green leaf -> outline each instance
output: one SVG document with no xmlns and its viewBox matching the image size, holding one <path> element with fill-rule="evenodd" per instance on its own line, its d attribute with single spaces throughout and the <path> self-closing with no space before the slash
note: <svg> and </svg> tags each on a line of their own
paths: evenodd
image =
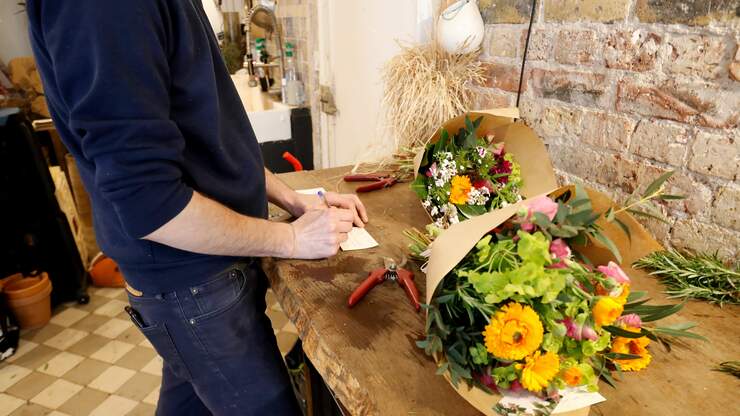
<svg viewBox="0 0 740 416">
<path fill-rule="evenodd" d="M 628 239 L 631 243 L 631 232 L 628 226 L 621 220 L 615 217 L 614 221 L 622 230 L 628 237 Z"/>
<path fill-rule="evenodd" d="M 628 354 L 616 353 L 607 353 L 602 355 L 607 358 L 613 360 L 638 359 L 643 357 L 639 356 L 641 355 Z"/>
<path fill-rule="evenodd" d="M 612 334 L 626 338 L 639 338 L 648 334 L 644 330 L 644 329 L 639 332 L 628 331 L 619 327 L 608 325 L 610 326 L 604 326 L 603 329 Z"/>
<path fill-rule="evenodd" d="M 425 181 L 425 176 L 420 174 L 415 179 L 411 184 L 410 187 L 417 195 L 419 199 L 424 200 L 428 197 L 428 192 L 427 187 Z"/>
<path fill-rule="evenodd" d="M 605 214 L 605 217 L 607 221 L 611 222 L 614 220 L 615 216 L 615 212 L 613 208 L 614 207 L 610 207 Z"/>
<path fill-rule="evenodd" d="M 646 316 L 641 316 L 641 320 L 644 322 L 650 322 L 659 320 L 676 313 L 680 311 L 683 307 L 685 303 L 681 303 L 676 305 L 665 305 L 666 307 L 654 313 L 650 314 Z"/>
<path fill-rule="evenodd" d="M 469 133 L 473 132 L 474 134 L 476 128 L 471 120 L 467 114 L 465 117 L 465 127 L 468 133 Z"/>
<path fill-rule="evenodd" d="M 475 129 L 478 129 L 482 122 L 484 117 L 482 116 L 481 116 L 473 122 L 473 125 Z"/>
<path fill-rule="evenodd" d="M 686 197 L 682 195 L 677 195 L 664 194 L 657 196 L 658 199 L 665 200 L 681 200 L 686 198 Z"/>
<path fill-rule="evenodd" d="M 643 194 L 643 197 L 647 197 L 651 195 L 660 189 L 660 188 L 666 181 L 669 178 L 674 174 L 674 171 L 668 171 L 662 175 L 654 181 L 648 186 Z"/>
<path fill-rule="evenodd" d="M 633 291 L 635 292 L 630 292 L 630 293 L 627 298 L 627 303 L 629 304 L 633 302 L 637 301 L 647 296 L 648 292 L 646 291 Z"/>
<path fill-rule="evenodd" d="M 686 331 L 679 330 L 675 330 L 671 329 L 658 327 L 653 329 L 652 328 L 652 332 L 662 335 L 667 335 L 667 336 L 688 338 L 697 339 L 705 341 L 710 341 L 705 337 L 698 334 Z"/>
<path fill-rule="evenodd" d="M 459 212 L 466 218 L 470 218 L 484 214 L 488 212 L 485 206 L 481 205 L 456 205 Z"/>
<path fill-rule="evenodd" d="M 620 253 L 616 246 L 610 239 L 600 232 L 595 232 L 593 235 L 595 239 L 605 245 L 614 256 L 618 263 L 622 264 L 622 258 Z"/>
</svg>

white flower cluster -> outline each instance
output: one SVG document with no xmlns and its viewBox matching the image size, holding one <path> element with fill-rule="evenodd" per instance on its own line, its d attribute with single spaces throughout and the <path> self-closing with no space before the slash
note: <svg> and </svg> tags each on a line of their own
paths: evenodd
<svg viewBox="0 0 740 416">
<path fill-rule="evenodd" d="M 488 202 L 490 195 L 489 191 L 485 186 L 480 188 L 474 188 L 469 192 L 468 196 L 467 205 L 484 205 Z"/>
<path fill-rule="evenodd" d="M 451 152 L 441 152 L 437 154 L 437 158 L 440 162 L 432 172 L 432 177 L 437 187 L 442 187 L 449 183 L 454 176 L 457 175 L 457 165 Z"/>
<path fill-rule="evenodd" d="M 430 214 L 434 220 L 434 224 L 438 227 L 443 229 L 448 227 L 448 226 L 459 222 L 458 213 L 457 208 L 453 204 L 449 203 L 448 204 L 444 204 L 438 207 L 434 206 L 431 209 Z"/>
</svg>

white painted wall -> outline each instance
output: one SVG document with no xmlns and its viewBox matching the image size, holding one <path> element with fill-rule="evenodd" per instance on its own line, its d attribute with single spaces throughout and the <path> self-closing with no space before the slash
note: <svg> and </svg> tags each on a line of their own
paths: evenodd
<svg viewBox="0 0 740 416">
<path fill-rule="evenodd" d="M 332 86 L 338 113 L 335 117 L 322 114 L 322 165 L 326 167 L 353 164 L 359 161 L 367 161 L 390 155 L 393 150 L 394 139 L 386 134 L 380 105 L 383 93 L 382 70 L 385 63 L 400 51 L 397 41 L 418 42 L 424 35 L 423 21 L 431 6 L 426 5 L 430 0 L 375 0 L 371 1 L 319 0 L 320 73 L 321 83 Z"/>
<path fill-rule="evenodd" d="M 8 0 L 0 0 L 0 60 L 7 64 L 10 59 L 21 56 L 30 56 L 32 53 L 28 36 L 28 24 L 26 15 L 23 7 L 17 5 L 18 1 Z"/>
</svg>

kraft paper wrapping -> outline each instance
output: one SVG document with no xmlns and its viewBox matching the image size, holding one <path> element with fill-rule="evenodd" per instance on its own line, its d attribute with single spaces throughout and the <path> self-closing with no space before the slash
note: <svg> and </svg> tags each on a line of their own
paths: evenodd
<svg viewBox="0 0 740 416">
<path fill-rule="evenodd" d="M 465 127 L 465 117 L 467 116 L 474 120 L 482 116 L 483 120 L 477 131 L 479 137 L 493 135 L 493 143 L 504 143 L 505 151 L 512 154 L 516 162 L 520 164 L 523 185 L 520 191 L 524 198 L 529 198 L 533 196 L 549 192 L 559 186 L 545 145 L 530 128 L 520 121 L 515 122 L 513 118 L 519 116 L 516 109 L 505 108 L 471 112 L 454 118 L 445 123 L 430 139 L 428 143 L 436 143 L 440 136 L 441 131 L 445 129 L 452 135 L 456 134 L 460 129 Z M 415 176 L 417 176 L 426 148 L 415 155 Z"/>
<path fill-rule="evenodd" d="M 430 303 L 436 289 L 445 277 L 473 248 L 483 236 L 516 214 L 518 210 L 523 208 L 534 198 L 545 195 L 556 197 L 568 191 L 574 191 L 573 186 L 566 186 L 546 192 L 512 205 L 453 225 L 439 235 L 432 244 L 431 253 L 426 272 L 426 302 Z M 628 213 L 621 213 L 616 216 L 629 228 L 632 236 L 631 241 L 618 226 L 605 220 L 603 216 L 597 221 L 605 235 L 612 240 L 621 253 L 624 264 L 630 264 L 654 251 L 661 250 L 662 246 Z M 491 395 L 476 387 L 470 387 L 465 383 L 459 383 L 455 390 L 472 405 L 485 415 L 496 416 L 491 407 L 496 405 L 502 397 L 497 394 Z M 598 265 L 605 264 L 614 259 L 610 251 L 592 239 L 587 247 L 572 247 Z M 590 198 L 594 212 L 604 212 L 616 204 L 608 196 L 592 189 L 586 188 Z M 561 416 L 588 416 L 590 406 L 579 409 L 564 413 L 553 413 Z"/>
</svg>

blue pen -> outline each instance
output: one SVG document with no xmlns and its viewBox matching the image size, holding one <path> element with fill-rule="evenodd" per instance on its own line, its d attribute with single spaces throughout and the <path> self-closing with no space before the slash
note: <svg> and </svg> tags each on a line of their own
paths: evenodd
<svg viewBox="0 0 740 416">
<path fill-rule="evenodd" d="M 327 201 L 325 195 L 323 191 L 318 191 L 317 194 L 318 196 L 326 206 L 328 208 L 330 208 L 330 206 Z"/>
</svg>

